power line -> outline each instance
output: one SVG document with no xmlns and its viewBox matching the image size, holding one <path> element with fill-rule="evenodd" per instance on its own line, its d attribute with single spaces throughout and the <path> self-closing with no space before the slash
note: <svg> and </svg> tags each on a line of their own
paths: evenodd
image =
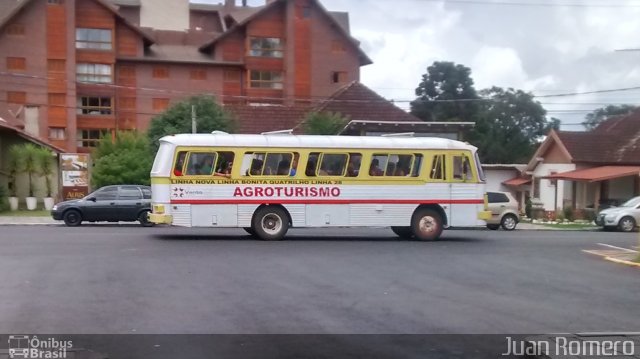
<svg viewBox="0 0 640 359">
<path fill-rule="evenodd" d="M 578 3 L 545 2 L 531 2 L 515 1 L 511 2 L 505 1 L 485 1 L 463 0 L 423 0 L 421 1 L 448 4 L 481 5 L 509 6 L 524 7 L 566 7 L 589 8 L 639 8 L 640 4 L 616 4 L 594 3 L 590 4 Z"/>
</svg>

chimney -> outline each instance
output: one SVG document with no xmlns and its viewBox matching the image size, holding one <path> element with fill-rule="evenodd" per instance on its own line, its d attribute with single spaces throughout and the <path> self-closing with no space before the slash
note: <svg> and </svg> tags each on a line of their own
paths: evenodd
<svg viewBox="0 0 640 359">
<path fill-rule="evenodd" d="M 224 8 L 227 9 L 231 9 L 235 7 L 235 0 L 225 0 L 224 4 Z"/>
<path fill-rule="evenodd" d="M 242 0 L 242 5 L 243 7 L 247 7 L 247 0 Z"/>
</svg>

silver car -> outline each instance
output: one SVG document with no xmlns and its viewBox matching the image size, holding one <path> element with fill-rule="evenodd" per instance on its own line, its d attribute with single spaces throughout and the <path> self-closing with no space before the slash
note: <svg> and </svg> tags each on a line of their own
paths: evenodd
<svg viewBox="0 0 640 359">
<path fill-rule="evenodd" d="M 599 212 L 596 218 L 596 224 L 603 227 L 606 230 L 610 230 L 617 229 L 624 232 L 629 232 L 634 231 L 640 219 L 640 196 L 631 199 L 619 206 L 606 209 Z"/>
<path fill-rule="evenodd" d="M 514 230 L 516 227 L 520 219 L 518 207 L 518 203 L 509 192 L 487 192 L 489 210 L 491 211 L 492 215 L 491 219 L 487 220 L 487 228 L 494 230 L 496 230 L 501 227 L 505 230 Z"/>
</svg>

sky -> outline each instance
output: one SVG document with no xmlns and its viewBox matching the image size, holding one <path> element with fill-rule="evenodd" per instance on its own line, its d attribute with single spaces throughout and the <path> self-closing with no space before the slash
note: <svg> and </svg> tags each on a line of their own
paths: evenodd
<svg viewBox="0 0 640 359">
<path fill-rule="evenodd" d="M 409 101 L 415 99 L 415 90 L 427 68 L 435 61 L 450 61 L 470 67 L 477 91 L 492 86 L 511 87 L 533 93 L 546 109 L 549 117 L 559 118 L 562 122 L 561 130 L 582 130 L 580 123 L 591 110 L 611 104 L 640 104 L 640 37 L 640 0 L 320 0 L 329 11 L 349 11 L 352 36 L 361 42 L 361 46 L 374 63 L 361 68 L 361 82 L 404 109 L 409 109 Z M 264 0 L 249 0 L 248 5 L 252 6 L 264 4 Z M 597 91 L 639 87 L 625 91 L 598 92 Z M 598 93 L 564 96 L 553 95 L 591 92 Z M 196 0 L 200 2 L 218 3 L 222 0 Z"/>
</svg>

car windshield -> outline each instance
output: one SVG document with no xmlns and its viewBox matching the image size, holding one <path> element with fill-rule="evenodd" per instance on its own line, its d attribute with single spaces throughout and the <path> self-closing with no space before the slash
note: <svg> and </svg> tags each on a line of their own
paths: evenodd
<svg viewBox="0 0 640 359">
<path fill-rule="evenodd" d="M 631 199 L 622 204 L 621 207 L 635 207 L 640 204 L 640 197 L 635 197 Z"/>
</svg>

